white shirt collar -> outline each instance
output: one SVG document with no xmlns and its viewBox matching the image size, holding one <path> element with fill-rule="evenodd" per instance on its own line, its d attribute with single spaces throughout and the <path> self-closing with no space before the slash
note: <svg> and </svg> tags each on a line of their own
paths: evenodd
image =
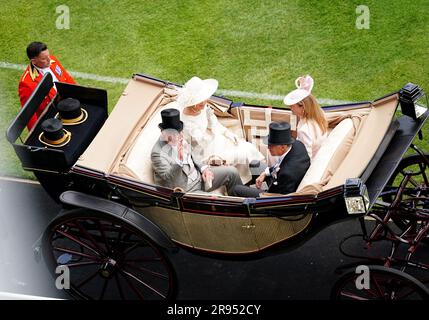
<svg viewBox="0 0 429 320">
<path fill-rule="evenodd" d="M 276 164 L 280 165 L 285 157 L 290 151 L 292 149 L 292 145 L 290 145 L 290 147 L 284 154 L 280 156 Z"/>
<path fill-rule="evenodd" d="M 58 79 L 54 72 L 51 70 L 50 66 L 45 68 L 41 68 L 36 66 L 33 64 L 34 67 L 43 75 L 47 72 L 51 73 L 53 80 L 54 84 L 53 86 L 56 90 L 55 81 L 57 81 L 58 83 Z"/>
<path fill-rule="evenodd" d="M 50 67 L 42 68 L 39 67 L 33 64 L 33 65 L 37 70 L 43 74 L 50 71 Z"/>
</svg>

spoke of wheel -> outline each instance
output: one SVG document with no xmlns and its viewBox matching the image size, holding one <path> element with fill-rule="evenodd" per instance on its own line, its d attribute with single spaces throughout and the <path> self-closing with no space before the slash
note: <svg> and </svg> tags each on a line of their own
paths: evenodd
<svg viewBox="0 0 429 320">
<path fill-rule="evenodd" d="M 92 260 L 99 261 L 100 261 L 100 258 L 98 257 L 87 254 L 69 249 L 64 248 L 55 246 L 53 246 L 53 249 L 60 252 L 70 253 L 74 255 L 81 256 Z"/>
<path fill-rule="evenodd" d="M 123 292 L 122 287 L 120 283 L 119 276 L 118 278 L 118 273 L 114 273 L 114 275 L 117 287 L 118 287 L 119 295 L 120 293 L 121 300 L 125 300 L 125 298 Z"/>
<path fill-rule="evenodd" d="M 167 297 L 154 288 L 146 283 L 142 280 L 137 277 L 133 274 L 127 271 L 123 270 L 121 270 L 121 274 L 122 273 L 126 275 L 131 278 L 140 283 L 152 291 L 157 294 L 164 299 Z"/>
<path fill-rule="evenodd" d="M 97 224 L 103 239 L 106 247 L 107 252 L 110 252 L 111 251 L 105 234 L 101 224 L 99 220 L 96 221 Z"/>
<path fill-rule="evenodd" d="M 402 280 L 398 280 L 393 278 L 394 279 L 390 279 L 390 283 L 389 283 L 391 288 L 390 295 L 389 295 L 392 300 L 398 300 L 402 297 L 399 296 L 400 291 L 402 288 Z"/>
<path fill-rule="evenodd" d="M 169 279 L 167 275 L 156 272 L 139 266 L 137 266 L 131 263 L 125 262 L 125 265 L 137 270 L 141 271 L 148 274 L 152 275 L 156 277 L 164 280 L 168 280 Z"/>
<path fill-rule="evenodd" d="M 358 300 L 369 300 L 363 297 L 358 296 L 352 293 L 341 291 L 341 296 L 342 296 L 353 299 Z"/>
<path fill-rule="evenodd" d="M 414 187 L 418 187 L 419 185 L 419 183 L 415 181 L 413 177 L 410 177 L 409 181 Z"/>
<path fill-rule="evenodd" d="M 106 278 L 104 281 L 102 290 L 98 300 L 103 300 L 104 296 L 109 280 Z"/>
<path fill-rule="evenodd" d="M 426 165 L 422 163 L 419 163 L 420 169 L 421 170 L 423 179 L 426 186 L 428 186 L 429 184 L 428 179 L 426 173 Z"/>
<path fill-rule="evenodd" d="M 362 289 L 363 290 L 369 295 L 374 297 L 378 297 L 377 293 L 370 289 L 364 289 L 366 288 Z"/>
<path fill-rule="evenodd" d="M 379 284 L 376 278 L 375 276 L 374 278 L 373 274 L 371 277 L 376 287 L 376 289 L 378 292 L 380 297 L 384 297 L 384 293 Z"/>
<path fill-rule="evenodd" d="M 114 244 L 115 249 L 117 249 L 119 245 L 121 237 L 122 237 L 123 230 L 123 226 L 121 225 L 119 230 L 118 233 L 118 237 L 117 235 L 115 246 Z"/>
<path fill-rule="evenodd" d="M 87 262 L 79 262 L 67 264 L 64 264 L 64 266 L 66 266 L 70 268 L 77 267 L 92 265 L 101 264 L 101 262 L 89 261 L 85 261 Z"/>
<path fill-rule="evenodd" d="M 411 177 L 410 181 L 416 189 L 417 188 L 421 185 L 421 184 L 414 179 L 412 178 Z"/>
<path fill-rule="evenodd" d="M 99 256 L 101 256 L 99 252 L 98 252 L 93 248 L 89 246 L 89 245 L 84 242 L 81 241 L 75 237 L 68 234 L 60 230 L 56 230 L 56 232 L 73 241 L 86 248 L 94 253 Z"/>
<path fill-rule="evenodd" d="M 131 259 L 127 259 L 124 261 L 131 262 L 155 262 L 162 261 L 162 259 L 158 257 L 155 257 L 151 258 L 147 258 Z"/>
<path fill-rule="evenodd" d="M 145 243 L 143 241 L 139 241 L 135 243 L 130 247 L 129 247 L 125 250 L 123 251 L 123 255 L 125 256 L 140 245 L 141 243 Z"/>
<path fill-rule="evenodd" d="M 76 288 L 79 288 L 85 285 L 86 284 L 96 276 L 97 276 L 98 272 L 98 270 L 95 271 L 95 272 L 91 274 L 86 278 L 78 284 L 77 283 Z"/>
<path fill-rule="evenodd" d="M 128 243 L 126 243 L 132 240 L 129 240 L 132 235 L 133 234 L 125 233 L 123 239 L 121 239 L 123 233 L 121 229 L 120 235 L 119 233 L 115 244 L 115 250 L 122 252 L 123 256 L 127 255 L 124 249 L 120 249 L 120 244 L 124 245 L 124 243 L 127 247 Z M 130 247 L 134 247 L 136 243 L 138 244 L 138 242 L 135 243 L 132 243 L 134 244 Z M 129 248 L 125 249 L 128 250 L 129 250 Z"/>
<path fill-rule="evenodd" d="M 403 295 L 399 295 L 400 291 L 398 292 L 397 290 L 397 299 L 400 300 L 401 300 L 408 297 L 409 296 L 416 291 L 411 288 L 406 288 L 409 290 L 407 290 L 404 288 L 402 288 L 402 291 L 406 291 L 401 294 Z"/>
<path fill-rule="evenodd" d="M 100 247 L 98 243 L 88 231 L 84 228 L 83 227 L 80 222 L 76 220 L 76 224 L 79 229 L 92 244 L 101 252 L 105 251 Z"/>
<path fill-rule="evenodd" d="M 135 293 L 141 300 L 143 300 L 145 299 L 142 293 L 136 288 L 135 287 L 134 285 L 129 278 L 130 277 L 128 277 L 121 273 L 122 277 L 124 278 L 128 285 Z"/>
</svg>

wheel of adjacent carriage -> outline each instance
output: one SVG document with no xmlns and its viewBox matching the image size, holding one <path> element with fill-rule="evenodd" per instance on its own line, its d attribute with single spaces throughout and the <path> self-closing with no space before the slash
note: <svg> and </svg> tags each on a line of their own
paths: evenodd
<svg viewBox="0 0 429 320">
<path fill-rule="evenodd" d="M 426 212 L 429 211 L 429 166 L 420 155 L 415 154 L 403 158 L 394 173 L 390 178 L 382 194 L 382 200 L 389 203 L 392 203 L 397 193 L 399 187 L 406 174 L 411 174 L 410 179 L 406 186 L 406 190 L 404 191 L 400 205 L 412 212 L 413 211 L 422 210 Z M 409 229 L 411 223 L 415 223 L 414 229 L 417 230 L 421 227 L 422 221 L 414 221 L 406 219 L 401 215 L 393 215 L 392 220 L 401 231 Z M 429 244 L 429 237 L 427 237 L 421 241 Z M 429 154 L 424 155 L 429 159 Z M 417 200 L 412 199 L 417 196 Z"/>
<path fill-rule="evenodd" d="M 65 290 L 75 298 L 84 299 L 121 299 L 125 300 L 140 299 L 146 300 L 161 299 L 170 299 L 174 297 L 176 290 L 176 278 L 174 270 L 164 251 L 137 228 L 119 218 L 97 211 L 82 209 L 75 209 L 62 213 L 50 223 L 44 234 L 43 241 L 43 256 L 54 277 L 62 276 L 59 282 L 61 287 L 66 288 L 67 281 L 66 274 L 68 273 L 70 287 Z"/>
<path fill-rule="evenodd" d="M 357 272 L 356 269 L 348 269 L 334 285 L 331 291 L 331 299 L 334 300 L 429 300 L 429 290 L 419 280 L 404 272 L 383 266 L 369 265 L 366 273 L 362 271 Z M 365 283 L 364 276 L 368 277 Z"/>
</svg>

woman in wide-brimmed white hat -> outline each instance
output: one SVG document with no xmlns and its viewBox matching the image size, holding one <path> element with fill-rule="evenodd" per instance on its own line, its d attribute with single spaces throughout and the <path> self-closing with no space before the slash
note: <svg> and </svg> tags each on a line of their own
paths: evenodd
<svg viewBox="0 0 429 320">
<path fill-rule="evenodd" d="M 264 158 L 254 145 L 240 138 L 221 124 L 214 113 L 213 109 L 207 105 L 209 98 L 216 92 L 218 85 L 218 81 L 214 79 L 207 79 L 203 80 L 198 77 L 191 77 L 180 91 L 177 98 L 177 104 L 182 110 L 181 118 L 184 123 L 184 131 L 185 139 L 193 146 L 193 154 L 197 154 L 201 160 L 205 161 L 212 156 L 216 156 L 226 160 L 227 163 L 237 166 L 242 174 L 246 171 L 250 180 L 250 172 L 247 165 L 253 160 L 263 160 Z"/>
<path fill-rule="evenodd" d="M 311 92 L 314 84 L 314 81 L 310 75 L 306 75 L 296 79 L 295 83 L 297 88 L 289 93 L 284 99 L 284 104 L 290 107 L 293 114 L 294 114 L 298 117 L 297 134 L 297 139 L 301 141 L 305 146 L 311 160 L 315 157 L 322 144 L 328 136 L 328 124 L 324 112 Z"/>
</svg>

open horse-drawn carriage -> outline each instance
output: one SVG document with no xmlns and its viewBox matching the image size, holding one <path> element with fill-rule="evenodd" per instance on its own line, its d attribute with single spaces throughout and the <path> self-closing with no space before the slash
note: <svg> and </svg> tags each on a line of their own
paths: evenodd
<svg viewBox="0 0 429 320">
<path fill-rule="evenodd" d="M 72 274 L 70 292 L 74 297 L 96 299 L 162 299 L 174 297 L 176 285 L 175 272 L 166 253 L 181 248 L 192 252 L 227 256 L 249 255 L 284 248 L 294 248 L 330 224 L 351 218 L 360 220 L 365 228 L 364 216 L 371 216 L 378 223 L 371 234 L 364 233 L 365 240 L 391 239 L 395 247 L 400 243 L 407 244 L 413 252 L 428 236 L 428 157 L 422 152 L 404 158 L 416 135 L 421 135 L 421 129 L 429 115 L 423 91 L 417 85 L 409 84 L 398 91 L 373 101 L 324 107 L 329 123 L 329 135 L 295 193 L 284 195 L 267 193 L 257 198 L 228 197 L 222 188 L 213 193 L 191 192 L 154 185 L 150 152 L 159 135 L 160 112 L 174 103 L 180 85 L 139 74 L 133 76 L 110 115 L 107 114 L 107 93 L 103 90 L 56 82 L 58 94 L 26 137 L 22 138 L 23 131 L 29 119 L 53 85 L 51 76 L 47 74 L 7 131 L 7 139 L 13 145 L 24 169 L 32 171 L 45 189 L 64 208 L 45 230 L 41 246 L 44 258 L 53 273 L 58 265 L 67 266 Z M 268 158 L 268 149 L 260 141 L 266 134 L 270 121 L 291 121 L 292 113 L 287 109 L 236 103 L 223 97 L 212 96 L 209 103 L 221 123 L 244 139 L 254 144 Z M 386 267 L 370 267 L 371 274 L 380 278 L 385 291 L 378 295 L 370 295 L 363 298 L 398 298 L 397 288 L 408 288 L 407 296 L 427 297 L 428 292 L 422 283 L 402 270 L 387 268 L 394 266 L 392 256 L 372 263 Z M 45 119 L 58 117 L 58 103 L 67 98 L 78 98 L 85 114 L 75 122 L 63 121 L 67 141 L 54 145 L 44 140 L 41 125 Z M 348 272 L 334 287 L 333 297 L 362 298 L 359 294 L 348 288 L 357 274 Z M 242 180 L 250 185 L 249 177 L 242 175 Z M 404 115 L 397 117 L 399 104 Z M 411 253 L 405 259 L 411 264 Z"/>
</svg>

